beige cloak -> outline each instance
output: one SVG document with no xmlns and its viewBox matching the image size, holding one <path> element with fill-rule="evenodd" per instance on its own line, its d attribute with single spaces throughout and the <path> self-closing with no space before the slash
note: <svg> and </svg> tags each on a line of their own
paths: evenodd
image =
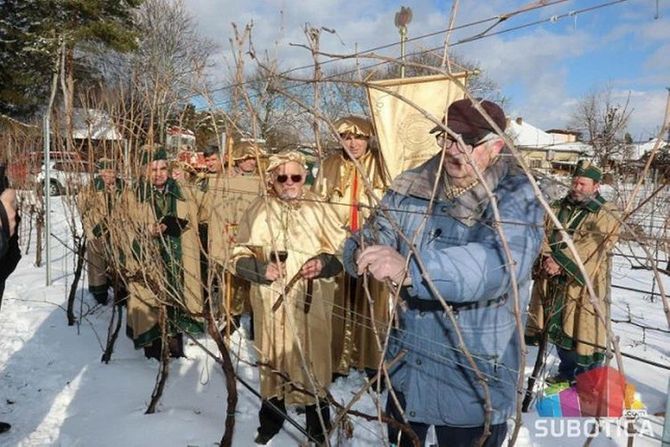
<svg viewBox="0 0 670 447">
<path fill-rule="evenodd" d="M 350 367 L 377 369 L 379 365 L 382 355 L 375 332 L 384 340 L 389 318 L 389 291 L 383 284 L 369 277 L 368 287 L 374 308 L 374 314 L 372 318 L 368 298 L 365 292 L 362 279 L 356 280 L 343 272 L 338 279 L 338 291 L 336 295 L 333 325 L 333 355 L 334 369 L 340 373 L 347 373 Z M 316 193 L 333 205 L 341 223 L 353 231 L 358 230 L 364 223 L 377 203 L 373 194 L 380 200 L 386 188 L 385 177 L 378 167 L 373 150 L 369 151 L 358 159 L 364 170 L 364 176 L 372 185 L 372 194 L 365 186 L 363 178 L 351 160 L 343 152 L 333 155 L 324 160 L 313 188 Z"/>
<path fill-rule="evenodd" d="M 271 308 L 282 294 L 288 282 L 295 276 L 306 261 L 322 253 L 339 254 L 345 235 L 331 206 L 321 202 L 311 193 L 307 192 L 301 199 L 289 202 L 283 201 L 274 196 L 257 199 L 244 214 L 237 231 L 237 244 L 233 250 L 232 267 L 242 257 L 254 257 L 260 261 L 267 262 L 273 249 L 287 251 L 286 276 L 266 285 L 253 283 L 251 287 L 251 303 L 254 313 L 255 343 L 260 355 L 261 396 L 266 399 L 273 397 L 285 398 L 287 404 L 314 404 L 314 398 L 298 391 L 292 385 L 305 388 L 322 397 L 331 380 L 331 325 L 335 282 L 333 278 L 312 279 L 311 304 L 307 313 L 305 304 L 309 281 L 300 278 L 290 289 L 275 312 Z"/>
</svg>

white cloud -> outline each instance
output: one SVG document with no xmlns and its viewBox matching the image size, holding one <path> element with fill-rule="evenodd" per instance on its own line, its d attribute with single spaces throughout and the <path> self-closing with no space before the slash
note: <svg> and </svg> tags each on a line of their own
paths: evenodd
<svg viewBox="0 0 670 447">
<path fill-rule="evenodd" d="M 630 91 L 630 105 L 631 115 L 629 125 L 629 131 L 635 140 L 643 141 L 651 137 L 656 135 L 662 126 L 668 95 L 667 90 L 646 91 Z M 615 95 L 624 100 L 629 93 L 628 91 L 615 91 Z"/>
<path fill-rule="evenodd" d="M 468 54 L 479 60 L 486 71 L 502 85 L 520 80 L 531 82 L 537 79 L 539 73 L 553 70 L 568 59 L 581 55 L 588 46 L 588 40 L 586 35 L 580 32 L 566 35 L 561 35 L 541 30 L 533 34 L 506 40 L 496 38 L 479 41 L 468 47 Z"/>
<path fill-rule="evenodd" d="M 230 52 L 229 38 L 232 34 L 231 21 L 242 27 L 253 20 L 254 25 L 252 38 L 257 53 L 279 59 L 281 67 L 288 68 L 311 63 L 311 56 L 308 50 L 294 47 L 289 44 L 305 44 L 307 40 L 303 31 L 306 24 L 317 27 L 325 27 L 336 30 L 336 35 L 323 31 L 321 37 L 321 51 L 347 54 L 398 40 L 398 33 L 393 24 L 394 14 L 400 8 L 380 1 L 365 0 L 354 3 L 341 1 L 316 1 L 300 2 L 281 0 L 271 0 L 260 3 L 223 0 L 189 0 L 188 5 L 203 34 L 218 41 L 222 45 L 224 54 Z M 413 3 L 414 19 L 410 27 L 411 32 L 418 34 L 419 30 L 436 29 L 444 18 L 434 10 L 431 2 L 425 0 Z M 392 51 L 397 54 L 397 48 Z"/>
<path fill-rule="evenodd" d="M 640 35 L 642 39 L 654 41 L 662 41 L 667 42 L 670 38 L 670 18 L 666 17 L 663 17 L 658 19 L 644 23 L 640 28 Z"/>
<path fill-rule="evenodd" d="M 670 72 L 670 43 L 666 43 L 668 44 L 663 45 L 658 48 L 649 56 L 645 62 L 645 66 L 651 69 L 660 73 L 661 69 L 665 73 L 666 83 Z"/>
<path fill-rule="evenodd" d="M 605 69 L 601 75 L 604 84 L 610 81 L 619 89 L 631 88 L 642 95 L 635 97 L 635 111 L 630 128 L 640 134 L 659 125 L 658 104 L 664 93 L 644 89 L 658 88 L 659 83 L 666 82 L 670 66 L 670 43 L 670 20 L 662 9 L 660 19 L 653 20 L 655 10 L 647 0 L 632 0 L 627 6 L 615 7 L 509 33 L 493 36 L 456 46 L 452 49 L 469 60 L 480 63 L 486 74 L 504 89 L 513 86 L 522 93 L 517 97 L 512 97 L 512 112 L 520 115 L 541 127 L 561 127 L 566 125 L 581 92 L 574 86 L 568 85 L 572 68 L 577 63 L 589 63 L 579 59 L 609 47 L 639 48 L 648 59 L 632 79 L 610 79 Z M 281 69 L 311 64 L 311 57 L 307 49 L 290 46 L 291 42 L 305 44 L 304 24 L 335 29 L 336 35 L 325 32 L 321 33 L 321 48 L 325 51 L 345 54 L 397 41 L 399 37 L 392 21 L 401 3 L 378 0 L 361 0 L 354 2 L 327 0 L 297 2 L 293 0 L 186 0 L 185 4 L 194 16 L 201 33 L 219 43 L 223 49 L 216 59 L 230 61 L 231 21 L 242 27 L 253 20 L 253 41 L 258 54 L 278 59 Z M 411 3 L 414 17 L 409 29 L 411 37 L 446 28 L 451 5 L 449 1 L 439 8 L 433 0 L 418 0 Z M 495 16 L 527 4 L 527 0 L 498 0 L 486 1 L 465 0 L 460 3 L 457 25 Z M 495 32 L 581 7 L 578 2 L 570 2 L 511 17 L 491 31 Z M 468 27 L 452 34 L 451 42 L 476 35 L 494 22 L 487 22 L 476 27 Z M 427 48 L 442 45 L 444 35 L 410 44 L 408 50 L 418 47 Z M 226 84 L 225 67 L 222 63 L 216 74 L 219 85 Z M 394 56 L 400 52 L 397 46 L 379 53 Z M 363 60 L 363 66 L 374 62 Z M 255 65 L 247 60 L 246 65 Z"/>
</svg>

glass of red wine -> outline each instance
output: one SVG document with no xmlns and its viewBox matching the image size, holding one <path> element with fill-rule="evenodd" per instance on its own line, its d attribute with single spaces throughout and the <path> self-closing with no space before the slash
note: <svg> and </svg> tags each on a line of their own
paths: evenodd
<svg viewBox="0 0 670 447">
<path fill-rule="evenodd" d="M 270 254 L 270 261 L 273 263 L 283 263 L 287 260 L 288 255 L 287 251 L 283 250 L 278 250 L 276 252 L 274 251 L 273 250 Z"/>
</svg>

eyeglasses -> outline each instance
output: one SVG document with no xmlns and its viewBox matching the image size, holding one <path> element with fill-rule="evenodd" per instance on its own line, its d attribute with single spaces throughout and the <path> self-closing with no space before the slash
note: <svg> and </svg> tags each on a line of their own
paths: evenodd
<svg viewBox="0 0 670 447">
<path fill-rule="evenodd" d="M 469 146 L 473 149 L 478 146 L 495 138 L 499 136 L 494 133 L 489 133 L 483 137 L 478 139 L 474 138 L 467 138 L 462 136 L 463 143 L 467 146 Z M 449 147 L 453 144 L 458 142 L 445 132 L 441 132 L 435 135 L 437 143 L 440 147 L 445 147 L 445 142 L 445 138 L 448 143 L 446 147 Z"/>
<path fill-rule="evenodd" d="M 298 183 L 302 180 L 303 176 L 299 174 L 294 174 L 290 175 L 280 174 L 281 175 L 277 175 L 276 180 L 278 183 L 282 184 L 288 181 L 289 177 L 291 179 L 293 183 Z"/>
</svg>

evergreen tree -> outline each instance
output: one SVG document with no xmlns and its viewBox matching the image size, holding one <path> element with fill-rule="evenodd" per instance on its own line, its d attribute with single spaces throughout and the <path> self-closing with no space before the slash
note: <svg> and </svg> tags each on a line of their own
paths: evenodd
<svg viewBox="0 0 670 447">
<path fill-rule="evenodd" d="M 87 52 L 100 48 L 124 52 L 132 50 L 136 47 L 136 35 L 134 31 L 133 12 L 144 0 L 0 0 L 0 89 L 0 112 L 17 118 L 26 118 L 35 113 L 47 101 L 51 76 L 57 64 L 58 48 L 63 42 L 66 54 L 66 74 L 72 81 L 76 75 L 81 79 L 95 79 L 95 68 L 87 62 Z"/>
</svg>

